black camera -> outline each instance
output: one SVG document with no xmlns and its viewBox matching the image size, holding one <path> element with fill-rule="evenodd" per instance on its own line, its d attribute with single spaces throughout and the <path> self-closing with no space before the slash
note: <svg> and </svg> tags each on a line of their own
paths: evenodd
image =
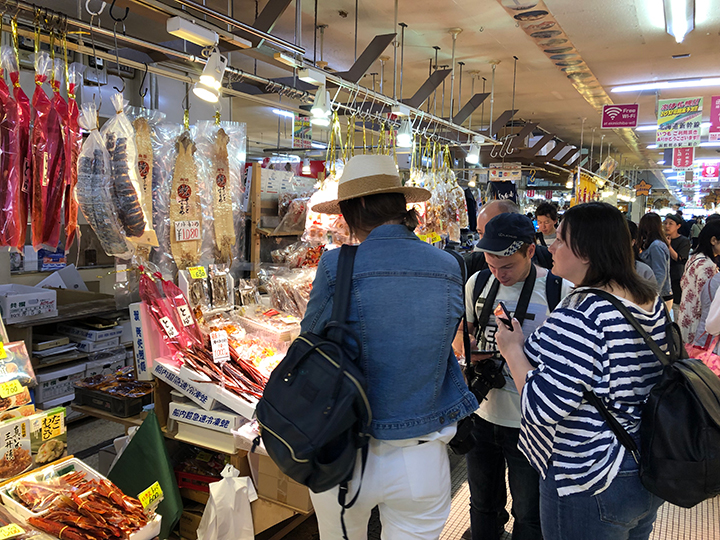
<svg viewBox="0 0 720 540">
<path fill-rule="evenodd" d="M 494 359 L 488 358 L 471 365 L 469 371 L 469 388 L 479 402 L 485 399 L 490 390 L 503 388 L 506 384 L 506 380 L 503 373 L 504 361 L 498 364 Z"/>
</svg>

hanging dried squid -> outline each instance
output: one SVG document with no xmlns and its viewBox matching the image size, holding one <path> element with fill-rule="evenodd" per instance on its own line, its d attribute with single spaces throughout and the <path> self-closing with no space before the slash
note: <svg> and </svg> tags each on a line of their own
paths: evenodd
<svg viewBox="0 0 720 540">
<path fill-rule="evenodd" d="M 183 269 L 197 265 L 200 257 L 201 243 L 200 233 L 201 215 L 200 197 L 198 191 L 197 168 L 193 157 L 196 147 L 190 135 L 186 130 L 178 139 L 176 146 L 178 151 L 174 169 L 170 205 L 170 216 L 171 226 L 170 237 L 172 254 L 178 268 Z"/>
<path fill-rule="evenodd" d="M 232 257 L 232 249 L 236 242 L 230 186 L 230 175 L 228 153 L 228 144 L 230 140 L 224 129 L 220 128 L 216 133 L 212 148 L 213 179 L 213 211 L 215 242 L 220 261 L 229 262 Z"/>
<path fill-rule="evenodd" d="M 152 202 L 152 189 L 153 153 L 150 126 L 147 118 L 141 116 L 134 120 L 133 125 L 135 132 L 135 140 L 137 151 L 137 160 L 138 170 L 142 192 L 142 205 L 145 216 L 149 218 L 153 215 Z M 138 250 L 138 254 L 147 259 L 149 256 L 150 246 L 141 246 Z"/>
</svg>

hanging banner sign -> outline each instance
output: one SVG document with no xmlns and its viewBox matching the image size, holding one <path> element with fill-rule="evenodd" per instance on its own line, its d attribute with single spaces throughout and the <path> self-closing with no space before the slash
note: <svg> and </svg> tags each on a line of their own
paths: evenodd
<svg viewBox="0 0 720 540">
<path fill-rule="evenodd" d="M 701 166 L 701 176 L 704 181 L 713 180 L 717 180 L 719 176 L 720 169 L 720 165 L 717 163 L 703 163 Z"/>
<path fill-rule="evenodd" d="M 713 96 L 711 99 L 710 122 L 709 137 L 709 141 L 713 142 L 716 141 L 720 141 L 720 96 Z"/>
<path fill-rule="evenodd" d="M 684 147 L 680 148 L 673 148 L 673 153 L 672 168 L 676 171 L 683 171 L 692 170 L 693 166 L 695 151 L 694 147 Z"/>
<path fill-rule="evenodd" d="M 293 123 L 293 148 L 312 148 L 312 129 L 309 117 L 295 115 Z"/>
<path fill-rule="evenodd" d="M 659 100 L 658 127 L 656 134 L 656 141 L 659 148 L 667 148 L 696 146 L 700 145 L 703 101 L 703 97 L 696 97 L 677 100 Z"/>
<path fill-rule="evenodd" d="M 603 106 L 601 129 L 629 128 L 636 128 L 638 124 L 638 116 L 639 104 L 626 104 L 624 105 L 607 105 Z"/>
<path fill-rule="evenodd" d="M 521 180 L 522 176 L 522 164 L 518 163 L 495 163 L 489 165 L 489 180 L 495 182 L 510 181 L 515 182 Z"/>
<path fill-rule="evenodd" d="M 635 192 L 637 197 L 638 196 L 645 195 L 645 196 L 649 195 L 652 185 L 642 180 L 642 181 L 634 186 Z"/>
</svg>

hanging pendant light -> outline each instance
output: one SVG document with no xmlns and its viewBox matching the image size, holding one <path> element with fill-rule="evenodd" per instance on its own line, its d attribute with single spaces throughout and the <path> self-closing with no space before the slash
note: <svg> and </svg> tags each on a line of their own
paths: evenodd
<svg viewBox="0 0 720 540">
<path fill-rule="evenodd" d="M 467 155 L 465 161 L 469 164 L 475 165 L 479 163 L 480 157 L 480 151 L 479 138 L 474 136 L 473 142 Z"/>
<path fill-rule="evenodd" d="M 401 148 L 412 148 L 412 127 L 408 118 L 404 118 L 401 123 L 397 133 L 397 146 Z"/>
<path fill-rule="evenodd" d="M 201 75 L 200 80 L 193 88 L 193 93 L 201 99 L 208 102 L 215 103 L 219 100 L 219 90 L 222 85 L 223 76 L 227 66 L 228 59 L 221 55 L 216 46 L 211 53 Z"/>
</svg>

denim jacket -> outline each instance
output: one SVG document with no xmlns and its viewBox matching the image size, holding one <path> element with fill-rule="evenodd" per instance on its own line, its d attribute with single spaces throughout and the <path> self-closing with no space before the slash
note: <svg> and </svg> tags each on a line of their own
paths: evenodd
<svg viewBox="0 0 720 540">
<path fill-rule="evenodd" d="M 371 435 L 377 439 L 394 440 L 420 437 L 439 430 L 472 413 L 477 407 L 477 401 L 467 388 L 451 345 L 463 312 L 462 281 L 459 265 L 452 256 L 421 241 L 403 225 L 383 225 L 374 229 L 358 249 L 354 265 L 351 299 L 348 322 L 363 347 L 359 362 L 366 379 L 368 395 L 372 410 Z M 331 316 L 339 250 L 325 252 L 321 258 L 301 330 L 320 333 Z M 357 344 L 346 337 L 346 346 L 353 355 L 357 355 Z"/>
<path fill-rule="evenodd" d="M 660 240 L 656 240 L 651 243 L 649 247 L 640 254 L 640 259 L 651 267 L 656 278 L 661 299 L 672 294 L 670 274 L 670 255 L 668 245 Z"/>
</svg>

